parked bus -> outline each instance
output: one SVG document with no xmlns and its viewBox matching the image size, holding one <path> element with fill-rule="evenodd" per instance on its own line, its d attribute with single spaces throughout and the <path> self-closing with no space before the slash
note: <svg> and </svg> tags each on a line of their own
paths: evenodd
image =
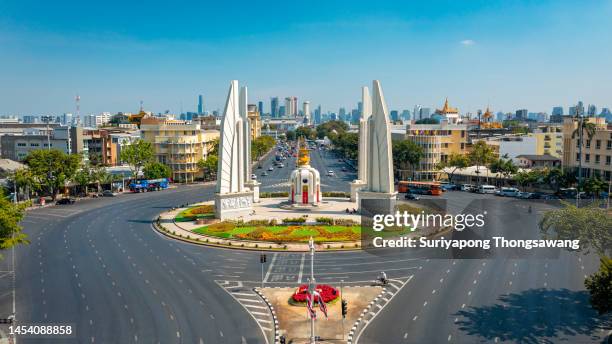
<svg viewBox="0 0 612 344">
<path fill-rule="evenodd" d="M 417 194 L 432 195 L 437 196 L 442 194 L 442 190 L 438 182 L 423 182 L 403 181 L 398 182 L 398 192 L 403 193 L 412 193 Z"/>
<path fill-rule="evenodd" d="M 130 191 L 135 192 L 160 191 L 159 190 L 167 189 L 169 184 L 167 178 L 162 178 L 158 179 L 136 180 L 129 184 Z"/>
</svg>

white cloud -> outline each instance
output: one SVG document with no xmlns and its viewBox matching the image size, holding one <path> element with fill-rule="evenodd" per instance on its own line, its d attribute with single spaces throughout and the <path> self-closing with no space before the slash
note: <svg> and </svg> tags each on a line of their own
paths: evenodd
<svg viewBox="0 0 612 344">
<path fill-rule="evenodd" d="M 465 40 L 460 41 L 460 45 L 461 44 L 465 46 L 471 46 L 476 44 L 475 40 L 467 39 Z"/>
</svg>

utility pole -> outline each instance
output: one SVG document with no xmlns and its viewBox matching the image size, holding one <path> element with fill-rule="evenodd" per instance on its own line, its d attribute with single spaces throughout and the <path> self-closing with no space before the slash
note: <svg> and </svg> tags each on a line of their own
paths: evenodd
<svg viewBox="0 0 612 344">
<path fill-rule="evenodd" d="M 314 256 L 315 248 L 312 236 L 309 241 L 309 245 L 311 260 L 311 275 L 309 281 L 309 291 L 313 309 L 314 311 L 314 305 L 315 289 L 316 283 L 315 285 L 314 270 Z M 314 325 L 315 320 L 314 316 L 310 315 L 311 327 L 311 335 L 310 344 L 316 344 L 315 330 Z M 322 302 L 321 298 L 318 302 Z"/>
<path fill-rule="evenodd" d="M 342 340 L 344 340 L 345 336 L 345 329 L 344 325 L 345 311 L 346 308 L 345 303 L 343 292 L 343 280 L 341 280 L 340 283 L 340 287 L 341 307 L 341 312 L 342 332 Z"/>
</svg>

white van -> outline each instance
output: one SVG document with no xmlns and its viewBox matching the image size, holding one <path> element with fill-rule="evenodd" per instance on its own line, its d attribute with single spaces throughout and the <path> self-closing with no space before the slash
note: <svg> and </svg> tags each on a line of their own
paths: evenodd
<svg viewBox="0 0 612 344">
<path fill-rule="evenodd" d="M 502 187 L 499 194 L 500 196 L 509 197 L 518 197 L 520 191 L 516 188 L 508 187 Z"/>
<path fill-rule="evenodd" d="M 485 194 L 494 194 L 496 190 L 495 186 L 491 185 L 480 185 L 478 188 L 478 193 Z"/>
</svg>

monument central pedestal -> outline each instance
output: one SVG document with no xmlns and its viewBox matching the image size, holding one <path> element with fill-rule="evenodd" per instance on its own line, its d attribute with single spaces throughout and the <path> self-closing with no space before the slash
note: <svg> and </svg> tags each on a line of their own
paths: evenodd
<svg viewBox="0 0 612 344">
<path fill-rule="evenodd" d="M 215 217 L 221 220 L 234 219 L 238 219 L 239 217 L 246 216 L 251 214 L 254 200 L 254 192 L 249 190 L 249 191 L 230 193 L 223 194 L 215 193 Z"/>
<path fill-rule="evenodd" d="M 350 198 L 351 202 L 356 202 L 358 201 L 357 192 L 367 186 L 367 184 L 365 181 L 357 179 L 350 183 Z"/>
</svg>

